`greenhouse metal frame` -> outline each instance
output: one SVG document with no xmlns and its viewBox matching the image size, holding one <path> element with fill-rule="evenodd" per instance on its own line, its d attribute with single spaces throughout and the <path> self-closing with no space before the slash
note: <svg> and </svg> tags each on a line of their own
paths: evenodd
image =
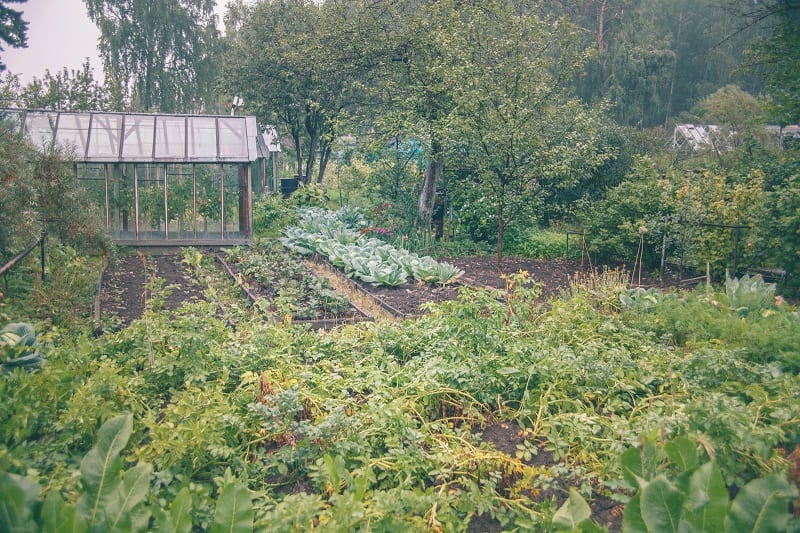
<svg viewBox="0 0 800 533">
<path fill-rule="evenodd" d="M 255 116 L 154 114 L 101 112 L 78 112 L 7 109 L 2 112 L 3 118 L 17 123 L 28 140 L 40 150 L 63 149 L 66 158 L 73 161 L 76 179 L 103 209 L 106 227 L 117 244 L 145 246 L 230 245 L 250 243 L 252 239 L 252 168 L 254 162 L 268 156 L 260 139 Z"/>
</svg>

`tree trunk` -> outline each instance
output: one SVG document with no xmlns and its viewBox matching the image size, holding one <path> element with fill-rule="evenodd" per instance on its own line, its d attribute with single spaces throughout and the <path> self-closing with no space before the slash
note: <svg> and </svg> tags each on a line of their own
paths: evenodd
<svg viewBox="0 0 800 533">
<path fill-rule="evenodd" d="M 436 188 L 444 166 L 444 159 L 441 147 L 437 141 L 432 144 L 432 153 L 423 176 L 423 182 L 418 201 L 417 224 L 424 229 L 430 226 L 435 202 Z"/>
<path fill-rule="evenodd" d="M 332 149 L 332 143 L 328 141 L 324 140 L 320 142 L 320 162 L 319 169 L 316 182 L 320 185 L 323 181 L 324 175 L 330 156 Z"/>
<path fill-rule="evenodd" d="M 301 147 L 301 142 L 299 130 L 300 129 L 292 128 L 291 132 L 291 136 L 293 140 L 295 147 L 296 169 L 295 175 L 300 179 L 302 179 L 303 173 L 303 161 Z"/>
</svg>

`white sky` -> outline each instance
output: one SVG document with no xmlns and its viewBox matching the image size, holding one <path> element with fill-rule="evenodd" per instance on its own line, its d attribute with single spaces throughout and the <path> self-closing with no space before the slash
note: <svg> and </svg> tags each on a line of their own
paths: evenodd
<svg viewBox="0 0 800 533">
<path fill-rule="evenodd" d="M 79 70 L 88 56 L 96 81 L 103 83 L 103 72 L 97 50 L 98 28 L 89 20 L 83 0 L 29 0 L 23 4 L 11 3 L 7 7 L 23 12 L 23 19 L 28 22 L 28 48 L 17 49 L 6 46 L 0 54 L 8 72 L 19 75 L 22 84 L 26 84 L 34 77 L 41 78 L 48 68 L 52 75 L 66 67 L 71 70 Z M 220 24 L 227 0 L 217 0 L 217 12 Z"/>
</svg>

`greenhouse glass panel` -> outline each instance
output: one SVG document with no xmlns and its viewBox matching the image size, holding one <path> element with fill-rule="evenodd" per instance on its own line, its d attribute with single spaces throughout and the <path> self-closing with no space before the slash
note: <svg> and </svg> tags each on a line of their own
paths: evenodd
<svg viewBox="0 0 800 533">
<path fill-rule="evenodd" d="M 173 116 L 157 116 L 155 128 L 155 149 L 154 153 L 155 159 L 184 159 L 186 154 L 186 121 L 185 117 Z"/>
<path fill-rule="evenodd" d="M 155 116 L 143 115 L 126 115 L 123 140 L 122 158 L 125 160 L 148 161 L 153 160 L 154 134 Z"/>
<path fill-rule="evenodd" d="M 197 168 L 196 175 L 197 201 L 198 237 L 205 239 L 222 239 L 222 226 L 223 208 L 227 209 L 222 197 L 222 182 L 223 170 L 217 165 L 204 165 Z"/>
<path fill-rule="evenodd" d="M 160 165 L 139 165 L 137 169 L 138 209 L 139 216 L 138 225 L 138 238 L 146 240 L 160 240 L 166 238 L 165 216 L 166 212 L 166 192 L 164 178 L 164 167 Z"/>
<path fill-rule="evenodd" d="M 217 132 L 216 119 L 212 117 L 190 117 L 188 120 L 188 152 L 187 157 L 192 160 L 199 159 L 207 160 L 212 159 L 216 159 L 217 149 Z"/>
<path fill-rule="evenodd" d="M 117 160 L 119 156 L 119 149 L 120 135 L 123 119 L 122 115 L 114 114 L 93 114 L 89 142 L 89 148 L 86 155 L 88 160 Z"/>
<path fill-rule="evenodd" d="M 248 160 L 248 142 L 246 121 L 238 118 L 226 118 L 222 117 L 218 119 L 219 125 L 219 157 L 222 159 L 227 159 Z"/>
<path fill-rule="evenodd" d="M 193 174 L 191 165 L 176 164 L 167 166 L 167 207 L 169 220 L 168 227 L 168 239 L 184 239 L 195 238 L 194 210 L 195 196 Z"/>
<path fill-rule="evenodd" d="M 57 113 L 36 112 L 26 114 L 25 121 L 25 133 L 28 138 L 37 148 L 42 149 L 50 147 L 53 140 L 53 136 Z"/>
<path fill-rule="evenodd" d="M 57 145 L 62 146 L 70 150 L 74 150 L 78 157 L 85 157 L 91 119 L 90 115 L 73 113 L 61 113 L 58 120 L 57 130 L 55 133 L 55 141 Z"/>
</svg>

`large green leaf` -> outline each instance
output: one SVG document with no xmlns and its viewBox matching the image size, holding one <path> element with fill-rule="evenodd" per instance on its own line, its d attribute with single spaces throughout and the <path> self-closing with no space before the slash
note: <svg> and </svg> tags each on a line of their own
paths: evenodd
<svg viewBox="0 0 800 533">
<path fill-rule="evenodd" d="M 641 502 L 641 498 L 640 494 L 637 494 L 630 499 L 625 507 L 623 517 L 623 528 L 626 533 L 647 533 L 648 530 L 646 525 L 642 516 Z"/>
<path fill-rule="evenodd" d="M 105 519 L 105 510 L 112 507 L 114 501 L 117 497 L 117 491 L 121 481 L 120 475 L 122 468 L 122 463 L 119 454 L 127 443 L 132 431 L 132 415 L 126 414 L 110 419 L 104 423 L 98 432 L 96 444 L 84 458 L 81 462 L 80 469 L 85 493 L 78 499 L 78 508 L 85 517 L 93 529 L 100 527 Z"/>
<path fill-rule="evenodd" d="M 729 502 L 727 489 L 717 463 L 707 462 L 698 468 L 690 477 L 689 483 L 687 507 L 689 508 L 689 521 L 694 529 L 698 531 L 718 531 L 722 529 Z"/>
<path fill-rule="evenodd" d="M 782 477 L 774 475 L 756 479 L 745 485 L 734 500 L 725 521 L 725 531 L 735 533 L 755 532 L 760 533 L 782 532 L 786 530 L 789 518 L 789 503 L 796 495 L 796 490 Z"/>
<path fill-rule="evenodd" d="M 252 533 L 254 515 L 250 493 L 241 483 L 233 482 L 225 485 L 218 498 L 213 522 L 211 528 L 211 533 Z"/>
<path fill-rule="evenodd" d="M 648 483 L 641 493 L 641 513 L 648 531 L 660 533 L 665 532 L 678 532 L 684 497 L 676 487 L 664 476 L 660 475 Z"/>
<path fill-rule="evenodd" d="M 582 522 L 589 519 L 591 515 L 591 509 L 581 494 L 575 489 L 571 487 L 569 493 L 569 497 L 564 503 L 556 512 L 553 518 L 553 523 L 559 526 L 572 530 L 576 528 Z"/>
<path fill-rule="evenodd" d="M 159 531 L 162 533 L 190 533 L 192 529 L 192 497 L 188 487 L 184 487 L 178 493 L 170 506 L 169 513 L 162 513 Z"/>
<path fill-rule="evenodd" d="M 138 531 L 146 531 L 151 511 L 142 505 L 147 497 L 152 469 L 151 465 L 143 463 L 125 472 L 117 493 L 117 498 L 109 501 L 110 506 L 105 511 L 108 522 L 108 527 L 113 530 Z"/>
<path fill-rule="evenodd" d="M 677 437 L 667 442 L 664 447 L 667 454 L 672 462 L 683 471 L 687 471 L 695 467 L 698 463 L 697 445 L 692 441 L 684 437 Z"/>
<path fill-rule="evenodd" d="M 45 533 L 84 533 L 88 531 L 88 525 L 82 515 L 78 513 L 76 507 L 65 503 L 59 493 L 55 491 L 50 491 L 44 501 L 41 512 L 42 524 L 42 531 Z"/>
<path fill-rule="evenodd" d="M 26 489 L 24 479 L 7 473 L 0 473 L 0 531 L 12 531 L 17 532 L 38 531 L 32 517 L 31 507 L 35 497 L 31 498 L 30 491 Z"/>
</svg>

